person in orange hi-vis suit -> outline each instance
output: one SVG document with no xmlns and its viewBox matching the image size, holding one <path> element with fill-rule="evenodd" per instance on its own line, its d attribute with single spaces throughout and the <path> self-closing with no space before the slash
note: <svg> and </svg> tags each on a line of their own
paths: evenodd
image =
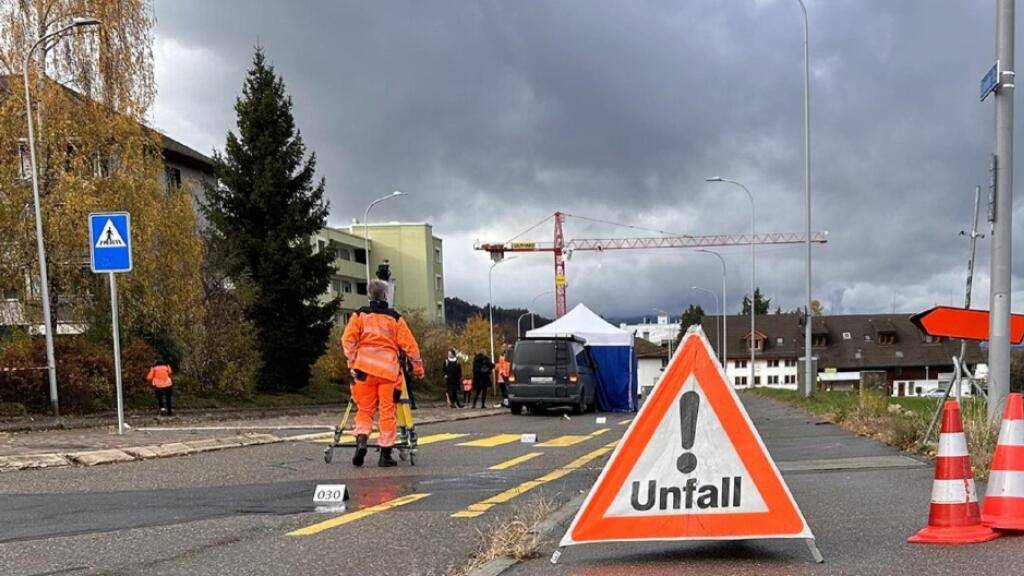
<svg viewBox="0 0 1024 576">
<path fill-rule="evenodd" d="M 169 416 L 173 415 L 172 408 L 173 383 L 171 377 L 173 371 L 170 364 L 161 359 L 157 359 L 153 364 L 146 377 L 153 387 L 161 414 Z"/>
<path fill-rule="evenodd" d="M 403 351 L 412 363 L 414 376 L 423 379 L 424 369 L 419 347 L 407 324 L 400 314 L 387 305 L 387 283 L 374 279 L 368 286 L 369 305 L 353 314 L 343 334 L 342 345 L 353 377 L 352 394 L 358 408 L 355 418 L 356 449 L 352 465 L 362 466 L 367 452 L 367 441 L 371 431 L 374 413 L 379 409 L 380 449 L 379 467 L 388 467 L 397 465 L 391 454 L 397 436 L 394 390 L 400 386 L 402 375 L 399 359 L 399 350 Z"/>
<path fill-rule="evenodd" d="M 504 406 L 509 406 L 509 400 L 508 396 L 509 392 L 508 385 L 508 381 L 511 374 L 511 365 L 504 353 L 499 356 L 499 359 L 496 365 L 496 374 L 499 383 L 502 400 L 501 405 Z"/>
</svg>

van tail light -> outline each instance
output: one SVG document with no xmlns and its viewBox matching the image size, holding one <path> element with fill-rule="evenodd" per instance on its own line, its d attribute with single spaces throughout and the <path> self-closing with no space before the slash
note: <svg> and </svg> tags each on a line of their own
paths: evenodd
<svg viewBox="0 0 1024 576">
<path fill-rule="evenodd" d="M 576 373 L 570 373 L 568 376 L 568 381 L 573 384 L 578 383 L 579 379 L 578 374 Z"/>
<path fill-rule="evenodd" d="M 516 378 L 514 374 L 510 374 L 508 377 L 508 381 L 511 383 L 515 383 L 516 382 Z"/>
</svg>

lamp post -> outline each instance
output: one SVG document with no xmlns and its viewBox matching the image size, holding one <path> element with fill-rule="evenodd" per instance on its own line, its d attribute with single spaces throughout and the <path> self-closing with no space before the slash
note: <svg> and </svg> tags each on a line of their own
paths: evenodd
<svg viewBox="0 0 1024 576">
<path fill-rule="evenodd" d="M 716 310 L 716 315 L 720 315 L 721 308 L 719 299 L 718 295 L 714 292 L 710 290 L 700 287 L 696 286 L 692 286 L 691 289 L 697 291 L 703 292 L 711 295 L 714 299 L 716 305 L 715 312 Z M 719 346 L 719 353 L 721 353 L 721 349 Z M 719 332 L 718 336 L 721 337 L 721 333 Z M 724 363 L 723 366 L 724 369 Z"/>
<path fill-rule="evenodd" d="M 755 349 L 754 345 L 755 329 L 756 303 L 755 295 L 756 289 L 755 230 L 755 204 L 753 196 L 749 189 L 741 183 L 737 181 L 716 176 L 706 179 L 707 182 L 718 182 L 732 184 L 742 189 L 746 194 L 749 200 L 751 209 L 751 235 L 750 242 L 751 264 L 750 309 L 750 334 L 748 342 L 750 350 L 750 386 L 754 386 L 755 376 L 755 370 L 754 366 L 755 358 Z"/>
<path fill-rule="evenodd" d="M 364 241 L 365 263 L 366 280 L 368 285 L 371 280 L 370 262 L 368 242 L 368 216 L 371 209 L 377 204 L 386 200 L 407 195 L 406 193 L 396 190 L 390 194 L 379 198 L 371 202 L 367 207 L 364 213 L 363 225 L 364 231 Z"/>
<path fill-rule="evenodd" d="M 803 19 L 804 95 L 804 153 L 805 167 L 804 180 L 805 188 L 806 260 L 805 264 L 806 274 L 806 307 L 805 312 L 807 316 L 805 324 L 805 374 L 804 389 L 802 393 L 805 397 L 810 396 L 813 390 L 814 374 L 812 367 L 812 323 L 810 319 L 812 294 L 812 282 L 811 212 L 810 163 L 810 128 L 809 105 L 809 62 L 808 21 L 807 12 L 804 0 L 797 0 L 801 8 Z"/>
<path fill-rule="evenodd" d="M 493 269 L 499 264 L 517 258 L 514 256 L 509 257 L 494 261 L 490 267 L 488 275 L 488 301 L 489 323 L 490 352 L 490 356 L 492 363 L 494 360 L 494 344 L 493 321 L 493 302 L 492 283 Z"/>
<path fill-rule="evenodd" d="M 722 274 L 721 318 L 722 326 L 720 334 L 721 342 L 721 354 L 723 370 L 726 370 L 726 364 L 728 360 L 727 351 L 728 346 L 726 313 L 727 303 L 726 280 L 726 264 L 724 259 L 720 253 L 716 251 L 704 249 L 698 249 L 697 252 L 705 253 L 713 255 L 717 257 L 721 264 Z"/>
<path fill-rule="evenodd" d="M 553 291 L 550 290 L 539 293 L 531 300 L 531 308 L 535 304 L 537 300 L 544 296 L 551 295 L 555 292 Z M 531 317 L 531 329 L 535 329 L 535 322 L 536 316 L 534 313 Z"/>
<path fill-rule="evenodd" d="M 36 238 L 40 277 L 40 286 L 45 328 L 44 332 L 45 338 L 51 406 L 55 417 L 59 417 L 59 407 L 53 338 L 48 283 L 47 268 L 44 243 L 39 192 L 38 171 L 36 160 L 29 80 L 29 63 L 35 49 L 50 38 L 59 38 L 74 29 L 101 25 L 98 19 L 86 17 L 75 17 L 70 24 L 37 39 L 28 50 L 23 60 L 23 74 L 31 172 Z"/>
</svg>

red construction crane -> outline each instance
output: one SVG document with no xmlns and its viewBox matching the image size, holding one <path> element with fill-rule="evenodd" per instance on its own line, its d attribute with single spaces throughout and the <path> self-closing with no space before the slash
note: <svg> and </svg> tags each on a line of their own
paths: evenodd
<svg viewBox="0 0 1024 576">
<path fill-rule="evenodd" d="M 492 260 L 501 260 L 506 252 L 552 252 L 554 257 L 555 281 L 555 317 L 561 317 L 566 311 L 565 255 L 577 251 L 594 251 L 669 248 L 698 248 L 748 245 L 752 243 L 750 234 L 698 235 L 673 235 L 653 237 L 606 238 L 564 239 L 563 226 L 565 217 L 574 215 L 556 211 L 552 217 L 554 221 L 554 242 L 519 241 L 515 239 L 547 221 L 548 217 L 505 243 L 476 243 L 474 249 L 490 252 Z M 805 235 L 800 233 L 765 233 L 753 235 L 753 243 L 758 245 L 771 244 L 799 244 L 805 242 Z M 815 243 L 827 243 L 827 234 L 822 232 L 812 232 L 811 241 Z M 634 226 L 627 227 L 641 229 Z"/>
</svg>

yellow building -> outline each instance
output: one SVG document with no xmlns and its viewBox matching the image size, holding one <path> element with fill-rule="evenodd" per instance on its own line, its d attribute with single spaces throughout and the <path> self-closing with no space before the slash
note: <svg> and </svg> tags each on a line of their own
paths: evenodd
<svg viewBox="0 0 1024 576">
<path fill-rule="evenodd" d="M 326 250 L 334 254 L 335 274 L 324 298 L 342 297 L 339 321 L 346 323 L 351 312 L 367 305 L 366 286 L 366 253 L 364 247 L 364 230 L 368 237 L 371 276 L 375 277 L 378 266 L 386 260 L 390 263 L 391 279 L 395 284 L 395 308 L 401 311 L 420 311 L 430 320 L 444 322 L 444 281 L 442 240 L 433 235 L 432 228 L 428 223 L 372 223 L 364 226 L 358 223 L 346 228 L 323 228 L 314 240 L 317 251 Z"/>
</svg>

